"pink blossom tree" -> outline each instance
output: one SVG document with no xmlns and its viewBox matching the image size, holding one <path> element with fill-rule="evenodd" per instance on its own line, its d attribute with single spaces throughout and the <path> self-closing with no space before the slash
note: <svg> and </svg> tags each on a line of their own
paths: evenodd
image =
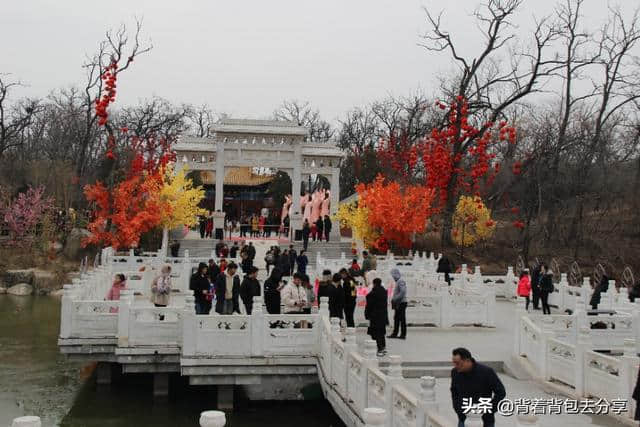
<svg viewBox="0 0 640 427">
<path fill-rule="evenodd" d="M 28 246 L 34 243 L 38 225 L 53 207 L 53 202 L 51 198 L 44 196 L 44 187 L 35 188 L 30 187 L 24 192 L 20 193 L 13 201 L 9 203 L 4 212 L 3 218 L 9 230 L 10 236 L 10 241 L 12 244 Z"/>
</svg>

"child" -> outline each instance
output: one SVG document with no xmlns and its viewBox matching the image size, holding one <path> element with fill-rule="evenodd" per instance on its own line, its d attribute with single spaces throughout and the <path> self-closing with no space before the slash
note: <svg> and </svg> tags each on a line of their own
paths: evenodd
<svg viewBox="0 0 640 427">
<path fill-rule="evenodd" d="M 517 287 L 517 293 L 519 297 L 524 297 L 526 300 L 526 310 L 528 311 L 529 306 L 530 302 L 531 282 L 529 277 L 529 273 L 527 269 L 526 269 L 521 272 L 519 281 Z"/>
</svg>

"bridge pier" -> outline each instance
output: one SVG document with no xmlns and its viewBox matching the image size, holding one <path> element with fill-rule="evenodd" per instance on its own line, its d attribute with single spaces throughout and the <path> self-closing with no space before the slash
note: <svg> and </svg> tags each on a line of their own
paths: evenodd
<svg viewBox="0 0 640 427">
<path fill-rule="evenodd" d="M 98 362 L 96 369 L 96 382 L 98 386 L 103 386 L 112 384 L 112 363 L 108 362 Z"/>
<path fill-rule="evenodd" d="M 223 384 L 217 386 L 217 408 L 220 410 L 233 410 L 234 404 L 234 385 L 221 385 Z"/>
<path fill-rule="evenodd" d="M 165 372 L 158 372 L 153 374 L 153 394 L 154 398 L 168 397 L 169 392 L 169 374 Z"/>
</svg>

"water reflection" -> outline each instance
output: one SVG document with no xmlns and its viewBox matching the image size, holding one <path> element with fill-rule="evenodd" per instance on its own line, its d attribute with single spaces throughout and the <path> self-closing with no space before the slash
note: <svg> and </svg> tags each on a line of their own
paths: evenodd
<svg viewBox="0 0 640 427">
<path fill-rule="evenodd" d="M 98 389 L 92 371 L 92 365 L 70 362 L 58 352 L 57 337 L 59 329 L 60 303 L 58 299 L 46 297 L 19 297 L 0 295 L 0 426 L 8 426 L 13 418 L 27 414 L 41 416 L 44 426 L 85 427 L 125 427 L 140 426 L 169 427 L 196 426 L 200 411 L 215 408 L 216 396 L 214 387 L 189 387 L 186 379 L 174 374 L 171 379 L 170 396 L 164 402 L 152 400 L 152 379 L 150 375 L 129 375 L 118 378 L 109 388 Z M 228 426 L 239 427 L 257 426 L 278 427 L 300 425 L 311 427 L 344 426 L 326 401 L 290 402 L 249 402 L 239 396 L 236 412 L 227 416 Z"/>
</svg>

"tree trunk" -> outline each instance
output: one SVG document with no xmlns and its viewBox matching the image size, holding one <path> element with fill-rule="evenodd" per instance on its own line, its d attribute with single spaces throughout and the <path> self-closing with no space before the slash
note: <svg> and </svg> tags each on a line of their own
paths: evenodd
<svg viewBox="0 0 640 427">
<path fill-rule="evenodd" d="M 163 256 L 166 256 L 168 252 L 167 253 L 168 247 L 168 237 L 169 231 L 167 227 L 163 227 L 162 235 L 161 252 Z"/>
</svg>

